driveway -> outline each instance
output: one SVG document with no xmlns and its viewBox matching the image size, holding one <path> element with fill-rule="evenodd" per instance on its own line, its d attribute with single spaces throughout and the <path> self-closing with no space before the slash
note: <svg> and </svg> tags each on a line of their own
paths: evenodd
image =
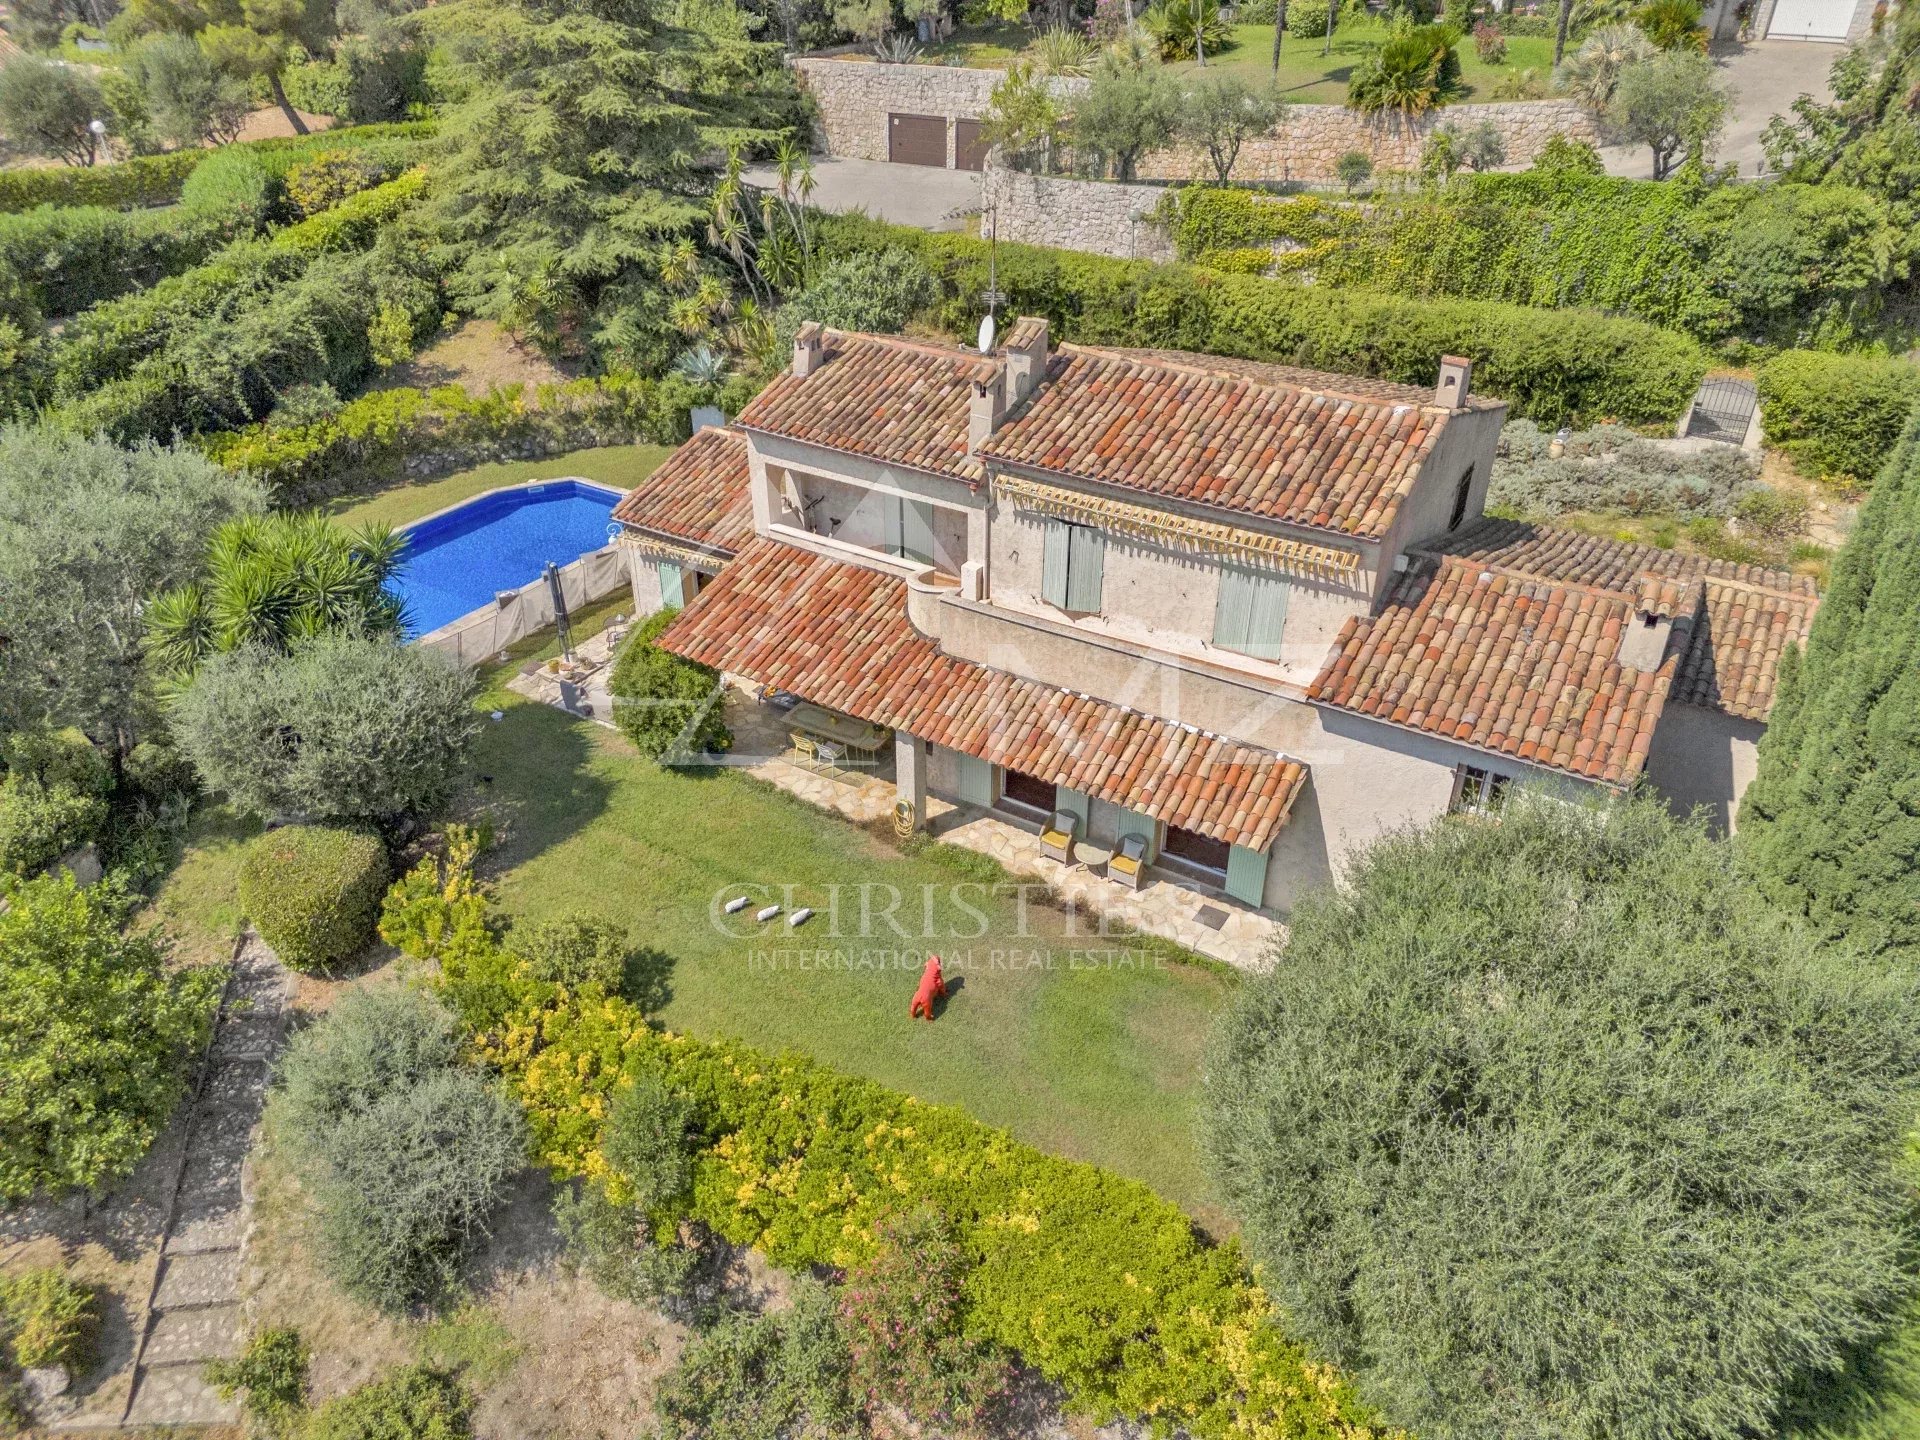
<svg viewBox="0 0 1920 1440">
<path fill-rule="evenodd" d="M 1736 164 L 1740 177 L 1750 179 L 1764 172 L 1765 160 L 1759 139 L 1773 115 L 1790 113 L 1793 100 L 1806 93 L 1823 102 L 1832 99 L 1827 74 L 1846 47 L 1837 44 L 1765 39 L 1744 45 L 1732 41 L 1714 45 L 1711 53 L 1732 94 L 1733 107 L 1714 159 L 1716 164 Z M 1608 173 L 1636 178 L 1651 178 L 1651 156 L 1646 147 L 1611 146 L 1601 149 Z"/>
<path fill-rule="evenodd" d="M 840 158 L 817 155 L 813 159 L 815 187 L 810 203 L 821 210 L 838 213 L 864 210 L 869 215 L 889 222 L 930 230 L 957 230 L 964 227 L 968 212 L 976 211 L 980 205 L 982 176 L 976 172 Z M 771 188 L 778 182 L 773 166 L 758 165 L 747 168 L 742 177 L 750 184 Z"/>
</svg>

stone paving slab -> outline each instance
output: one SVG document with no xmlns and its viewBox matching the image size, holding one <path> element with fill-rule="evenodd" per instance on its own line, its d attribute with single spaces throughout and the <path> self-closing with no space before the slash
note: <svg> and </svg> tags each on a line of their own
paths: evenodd
<svg viewBox="0 0 1920 1440">
<path fill-rule="evenodd" d="M 200 1362 L 140 1368 L 126 1422 L 132 1425 L 232 1424 L 240 1419 L 241 1408 L 238 1401 L 223 1401 L 202 1377 Z"/>
<path fill-rule="evenodd" d="M 144 1360 L 149 1367 L 204 1361 L 217 1358 L 230 1358 L 239 1352 L 244 1325 L 241 1305 L 235 1304 L 166 1312 L 157 1317 L 147 1337 Z"/>
<path fill-rule="evenodd" d="M 277 1047 L 282 1025 L 282 1015 L 273 1009 L 254 1008 L 243 1013 L 223 1016 L 216 1032 L 211 1059 L 216 1065 L 243 1059 L 264 1059 L 270 1057 Z"/>
<path fill-rule="evenodd" d="M 203 1088 L 200 1102 L 203 1107 L 243 1111 L 257 1115 L 264 1106 L 272 1072 L 269 1062 L 263 1058 L 236 1060 L 217 1065 L 208 1078 Z"/>
<path fill-rule="evenodd" d="M 238 1250 L 171 1255 L 165 1261 L 153 1308 L 159 1312 L 191 1306 L 230 1303 L 237 1294 L 241 1258 Z"/>
<path fill-rule="evenodd" d="M 244 1239 L 245 1219 L 237 1182 L 234 1186 L 213 1190 L 194 1198 L 191 1204 L 183 1202 L 164 1247 L 164 1253 L 170 1256 L 236 1249 Z"/>
</svg>

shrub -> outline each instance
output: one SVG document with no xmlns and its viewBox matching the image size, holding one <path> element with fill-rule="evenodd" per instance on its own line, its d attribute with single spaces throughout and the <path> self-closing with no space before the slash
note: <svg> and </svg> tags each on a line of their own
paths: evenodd
<svg viewBox="0 0 1920 1440">
<path fill-rule="evenodd" d="M 343 1120 L 360 1113 L 382 1096 L 406 1090 L 425 1078 L 455 1067 L 460 1053 L 451 1015 L 430 997 L 404 985 L 349 989 L 321 1023 L 298 1032 L 286 1048 L 276 1071 L 278 1133 L 304 1155 L 320 1154 Z"/>
<path fill-rule="evenodd" d="M 1010 1366 L 998 1348 L 962 1333 L 962 1298 L 968 1263 L 946 1223 L 936 1212 L 924 1210 L 885 1222 L 876 1229 L 877 1249 L 869 1260 L 849 1272 L 838 1300 L 839 1320 L 849 1348 L 851 1384 L 872 1417 L 898 1409 L 913 1423 L 957 1438 L 993 1434 L 1008 1393 Z"/>
<path fill-rule="evenodd" d="M 709 1043 L 652 1028 L 631 1002 L 528 985 L 514 1009 L 472 1037 L 527 1109 L 535 1158 L 562 1178 L 604 1174 L 601 1136 L 608 1105 L 625 1077 L 654 1073 L 694 1100 L 707 1143 L 694 1157 L 693 1216 L 733 1243 L 754 1245 L 783 1267 L 858 1265 L 875 1254 L 875 1225 L 902 1210 L 928 1204 L 947 1216 L 963 1249 L 978 1260 L 965 1285 L 963 1333 L 1018 1351 L 1032 1367 L 1064 1388 L 1069 1407 L 1100 1419 L 1150 1413 L 1208 1440 L 1249 1432 L 1357 1439 L 1374 1420 L 1344 1381 L 1275 1329 L 1266 1296 L 1249 1279 L 1235 1247 L 1205 1245 L 1183 1213 L 1134 1181 L 1034 1150 L 956 1109 L 925 1104 L 794 1055 L 772 1056 L 732 1042 Z M 460 981 L 449 978 L 450 1001 L 461 1010 Z"/>
<path fill-rule="evenodd" d="M 0 780 L 0 873 L 23 875 L 43 868 L 65 853 L 96 838 L 107 818 L 112 779 L 106 761 L 78 729 L 57 731 L 21 731 L 7 737 L 0 754 L 6 772 Z"/>
<path fill-rule="evenodd" d="M 1207 53 L 1216 55 L 1234 45 L 1234 33 L 1221 16 L 1219 0 L 1157 0 L 1141 17 L 1141 26 L 1155 39 L 1161 60 L 1193 59 L 1199 44 L 1203 44 Z"/>
<path fill-rule="evenodd" d="M 92 1288 L 71 1280 L 57 1267 L 38 1267 L 0 1276 L 0 1349 L 19 1370 L 63 1366 L 71 1371 L 81 1369 L 99 1322 L 97 1298 Z"/>
<path fill-rule="evenodd" d="M 395 1372 L 330 1401 L 316 1409 L 300 1440 L 469 1440 L 472 1401 L 468 1391 L 452 1375 L 426 1366 L 413 1366 Z"/>
<path fill-rule="evenodd" d="M 1083 343 L 1187 349 L 1431 385 L 1441 354 L 1462 354 L 1474 359 L 1476 384 L 1508 401 L 1512 414 L 1547 424 L 1614 418 L 1631 424 L 1670 424 L 1683 412 L 1708 364 L 1704 350 L 1684 336 L 1620 317 L 1465 300 L 1424 300 L 1164 266 L 1003 243 L 997 246 L 996 284 L 1008 297 L 1007 312 L 1046 316 L 1061 339 Z M 954 333 L 971 332 L 981 312 L 978 296 L 988 280 L 987 245 L 965 236 L 917 232 L 853 216 L 833 216 L 818 222 L 816 249 L 829 256 L 900 246 L 916 251 L 937 277 L 940 321 Z"/>
<path fill-rule="evenodd" d="M 39 1191 L 98 1186 L 130 1171 L 158 1133 L 185 1088 L 187 1071 L 208 1031 L 223 975 L 215 966 L 173 970 L 168 943 L 154 932 L 122 933 L 132 901 L 109 884 L 82 889 L 65 875 L 21 881 L 8 891 L 9 908 L 0 913 L 0 1135 L 0 1199 L 19 1199 Z"/>
<path fill-rule="evenodd" d="M 1765 442 L 1783 448 L 1805 473 L 1835 477 L 1857 485 L 1875 474 L 1894 447 L 1920 397 L 1920 367 L 1905 359 L 1786 351 L 1766 362 L 1758 372 L 1759 401 Z"/>
<path fill-rule="evenodd" d="M 339 204 L 349 197 L 384 181 L 388 176 L 376 158 L 363 151 L 340 150 L 321 152 L 288 171 L 285 180 L 286 201 L 296 214 L 303 218 L 314 216 Z"/>
<path fill-rule="evenodd" d="M 1703 10 L 1698 0 L 1651 0 L 1634 13 L 1635 22 L 1657 48 L 1664 51 L 1683 49 L 1705 52 L 1709 37 L 1703 22 Z"/>
<path fill-rule="evenodd" d="M 323 969 L 354 957 L 372 941 L 380 901 L 390 875 L 383 844 L 372 835 L 330 827 L 295 825 L 272 831 L 252 842 L 238 876 L 239 903 L 261 935 L 287 965 L 297 970 Z"/>
<path fill-rule="evenodd" d="M 259 1332 L 250 1337 L 241 1355 L 233 1360 L 213 1360 L 204 1365 L 204 1377 L 223 1400 L 232 1400 L 239 1391 L 245 1391 L 244 1407 L 251 1431 L 279 1440 L 293 1435 L 306 1410 L 309 1349 L 297 1329 L 282 1328 Z"/>
<path fill-rule="evenodd" d="M 1289 33 L 1303 38 L 1326 35 L 1331 0 L 1290 0 L 1287 12 L 1287 28 Z M 1258 18 L 1246 16 L 1247 6 L 1241 5 L 1238 13 L 1244 18 Z M 1274 16 L 1271 12 L 1266 16 L 1266 23 L 1272 23 Z"/>
<path fill-rule="evenodd" d="M 616 1180 L 616 1193 L 653 1215 L 672 1214 L 690 1199 L 693 1175 L 690 1136 L 694 1115 L 692 1103 L 670 1089 L 657 1075 L 638 1075 L 615 1095 L 601 1148 Z"/>
<path fill-rule="evenodd" d="M 1483 20 L 1474 25 L 1471 33 L 1476 53 L 1481 62 L 1490 65 L 1503 63 L 1507 55 L 1508 43 L 1506 34 L 1497 27 Z"/>
<path fill-rule="evenodd" d="M 1347 104 L 1365 114 L 1398 116 L 1404 121 L 1438 108 L 1459 88 L 1460 64 L 1456 49 L 1461 35 L 1449 25 L 1428 24 L 1397 32 L 1355 65 L 1349 80 Z"/>
<path fill-rule="evenodd" d="M 175 708 L 175 736 L 206 782 L 244 812 L 402 827 L 413 817 L 432 814 L 444 802 L 461 772 L 478 722 L 470 703 L 474 679 L 436 651 L 339 632 L 307 641 L 291 655 L 280 656 L 256 646 L 213 657 L 203 666 Z"/>
<path fill-rule="evenodd" d="M 679 612 L 668 608 L 647 619 L 624 644 L 609 680 L 617 725 L 644 755 L 669 763 L 684 761 L 702 753 L 724 751 L 732 745 L 732 735 L 725 723 L 719 676 L 713 669 L 682 659 L 654 643 Z"/>
<path fill-rule="evenodd" d="M 1245 984 L 1220 1027 L 1205 1076 L 1203 1140 L 1214 1174 L 1284 1312 L 1421 1436 L 1553 1435 L 1586 1440 L 1769 1433 L 1783 1394 L 1808 1377 L 1846 1367 L 1852 1346 L 1880 1332 L 1911 1289 L 1902 1265 L 1911 1228 L 1896 1162 L 1915 1110 L 1920 1034 L 1909 974 L 1815 942 L 1734 876 L 1726 846 L 1647 795 L 1601 811 L 1521 794 L 1493 826 L 1445 819 L 1374 845 L 1340 886 L 1297 906 L 1283 962 Z"/>
<path fill-rule="evenodd" d="M 525 975 L 538 982 L 576 987 L 595 983 L 608 993 L 617 993 L 624 978 L 630 950 L 628 930 L 610 921 L 582 913 L 546 921 L 522 921 L 514 926 L 506 942 L 508 950 L 523 963 Z"/>
<path fill-rule="evenodd" d="M 832 1297 L 823 1285 L 808 1276 L 794 1282 L 791 1308 L 783 1312 L 727 1318 L 712 1329 L 689 1338 L 674 1368 L 663 1377 L 654 1395 L 655 1418 L 661 1440 L 778 1440 L 801 1435 L 847 1436 L 859 1433 L 859 1414 L 848 1393 L 848 1356 L 836 1327 Z"/>
<path fill-rule="evenodd" d="M 1744 530 L 1773 545 L 1786 545 L 1806 534 L 1811 506 L 1806 496 L 1762 486 L 1744 492 L 1734 504 L 1734 515 Z"/>
<path fill-rule="evenodd" d="M 1531 517 L 1550 518 L 1572 511 L 1641 516 L 1668 516 L 1685 521 L 1704 516 L 1720 518 L 1736 513 L 1747 496 L 1756 492 L 1756 462 L 1734 448 L 1717 446 L 1697 453 L 1678 453 L 1646 442 L 1625 427 L 1608 425 L 1570 435 L 1562 459 L 1548 457 L 1550 437 L 1529 421 L 1520 420 L 1505 427 L 1488 492 L 1489 505 Z"/>
<path fill-rule="evenodd" d="M 783 303 L 776 331 L 779 351 L 790 349 L 794 334 L 801 323 L 812 319 L 832 328 L 883 333 L 897 332 L 935 300 L 933 276 L 914 254 L 898 246 L 870 253 L 858 253 L 834 259 L 818 267 L 812 279 Z"/>
</svg>

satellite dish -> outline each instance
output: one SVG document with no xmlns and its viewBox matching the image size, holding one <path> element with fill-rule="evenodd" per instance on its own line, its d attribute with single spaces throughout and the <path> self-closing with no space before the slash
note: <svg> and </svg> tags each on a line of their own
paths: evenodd
<svg viewBox="0 0 1920 1440">
<path fill-rule="evenodd" d="M 978 348 L 983 354 L 988 353 L 992 350 L 996 336 L 995 318 L 990 313 L 981 320 L 978 335 Z"/>
</svg>

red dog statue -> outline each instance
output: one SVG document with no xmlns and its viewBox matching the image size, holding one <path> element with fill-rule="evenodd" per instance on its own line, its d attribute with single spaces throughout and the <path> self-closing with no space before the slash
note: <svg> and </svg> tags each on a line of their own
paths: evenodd
<svg viewBox="0 0 1920 1440">
<path fill-rule="evenodd" d="M 940 961 L 938 955 L 930 955 L 922 974 L 910 1007 L 910 1016 L 916 1018 L 922 1017 L 931 1022 L 934 1018 L 934 1002 L 938 999 L 944 999 L 947 994 Z"/>
</svg>

